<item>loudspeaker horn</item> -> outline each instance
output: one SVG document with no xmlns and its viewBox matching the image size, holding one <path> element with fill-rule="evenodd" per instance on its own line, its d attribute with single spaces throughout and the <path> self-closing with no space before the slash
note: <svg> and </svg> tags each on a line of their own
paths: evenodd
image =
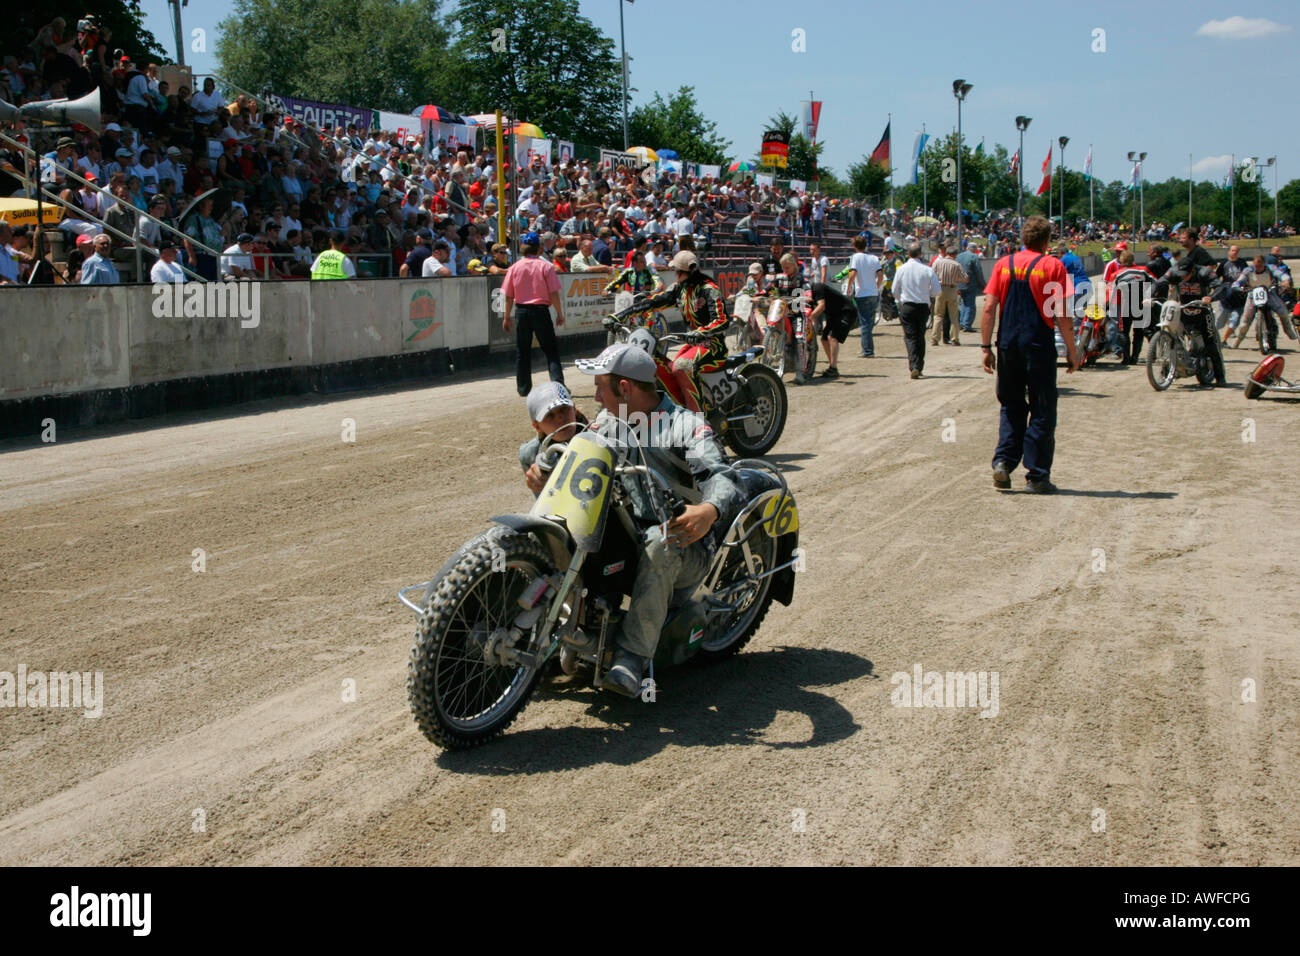
<svg viewBox="0 0 1300 956">
<path fill-rule="evenodd" d="M 102 132 L 100 92 L 97 88 L 90 93 L 76 100 L 69 100 L 65 98 L 28 103 L 18 108 L 18 113 L 21 118 L 59 126 L 83 125 L 95 132 Z"/>
</svg>

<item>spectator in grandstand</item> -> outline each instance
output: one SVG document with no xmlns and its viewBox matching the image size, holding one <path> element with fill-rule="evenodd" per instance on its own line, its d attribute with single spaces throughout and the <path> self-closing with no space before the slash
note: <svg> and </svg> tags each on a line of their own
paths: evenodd
<svg viewBox="0 0 1300 956">
<path fill-rule="evenodd" d="M 434 240 L 431 256 L 426 259 L 422 267 L 422 276 L 426 278 L 433 278 L 450 277 L 454 275 L 450 264 L 452 257 L 450 246 L 445 240 Z"/>
<path fill-rule="evenodd" d="M 198 203 L 197 209 L 189 216 L 183 230 L 186 236 L 185 245 L 188 262 L 193 264 L 192 268 L 206 280 L 215 281 L 218 277 L 218 260 L 216 255 L 199 249 L 194 243 L 200 243 L 210 249 L 220 249 L 222 244 L 222 233 L 219 224 L 211 218 L 213 207 L 212 197 L 206 197 Z"/>
<path fill-rule="evenodd" d="M 84 261 L 80 270 L 80 284 L 93 284 L 102 285 L 117 284 L 121 281 L 118 272 L 111 260 L 112 245 L 108 235 L 101 234 L 93 240 L 94 254 Z"/>
<path fill-rule="evenodd" d="M 159 259 L 153 265 L 150 271 L 150 279 L 154 284 L 184 283 L 187 279 L 177 260 L 177 246 L 169 240 L 163 238 L 158 246 Z"/>
</svg>

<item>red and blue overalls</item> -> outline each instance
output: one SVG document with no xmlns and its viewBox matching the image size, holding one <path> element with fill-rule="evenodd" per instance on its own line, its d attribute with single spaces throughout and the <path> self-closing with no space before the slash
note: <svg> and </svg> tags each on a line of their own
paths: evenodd
<svg viewBox="0 0 1300 956">
<path fill-rule="evenodd" d="M 1056 353 L 1053 327 L 1047 323 L 1030 286 L 1030 275 L 1047 257 L 1041 253 L 1023 268 L 1016 268 L 1014 256 L 1007 257 L 993 270 L 1009 269 L 1010 273 L 1001 303 L 997 342 L 997 394 L 1001 407 L 999 440 L 993 458 L 1014 467 L 1023 459 L 1028 479 L 1036 482 L 1049 480 L 1054 454 L 1054 430 L 1057 416 Z"/>
</svg>

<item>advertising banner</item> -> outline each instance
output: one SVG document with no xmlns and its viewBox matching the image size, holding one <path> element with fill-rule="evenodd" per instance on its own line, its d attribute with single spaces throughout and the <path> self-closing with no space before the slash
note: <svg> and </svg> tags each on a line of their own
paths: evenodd
<svg viewBox="0 0 1300 956">
<path fill-rule="evenodd" d="M 267 101 L 275 112 L 292 117 L 308 126 L 320 129 L 355 124 L 358 130 L 368 130 L 371 126 L 373 110 L 306 100 L 290 97 L 282 97 L 275 94 L 267 94 Z"/>
</svg>

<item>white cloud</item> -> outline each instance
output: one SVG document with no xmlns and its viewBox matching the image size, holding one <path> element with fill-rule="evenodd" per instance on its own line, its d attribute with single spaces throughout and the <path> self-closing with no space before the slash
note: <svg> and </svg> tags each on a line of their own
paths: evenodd
<svg viewBox="0 0 1300 956">
<path fill-rule="evenodd" d="M 1214 156 L 1208 156 L 1192 164 L 1192 172 L 1194 177 L 1210 177 L 1226 175 L 1233 159 L 1228 153 Z"/>
<path fill-rule="evenodd" d="M 1254 39 L 1278 33 L 1290 32 L 1291 27 L 1263 18 L 1246 18 L 1239 16 L 1233 16 L 1223 20 L 1211 20 L 1201 25 L 1195 35 L 1219 39 L 1239 40 L 1244 39 Z"/>
</svg>

